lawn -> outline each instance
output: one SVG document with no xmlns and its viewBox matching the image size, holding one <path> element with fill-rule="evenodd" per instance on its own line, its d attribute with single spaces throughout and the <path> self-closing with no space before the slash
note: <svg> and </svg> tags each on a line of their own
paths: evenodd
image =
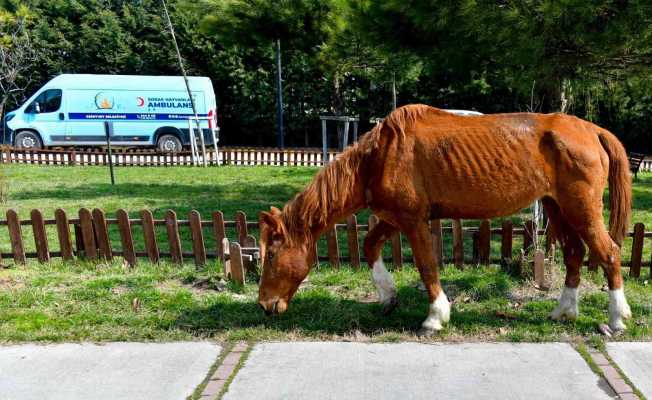
<svg viewBox="0 0 652 400">
<path fill-rule="evenodd" d="M 163 262 L 155 266 L 142 261 L 135 269 L 126 269 L 117 258 L 113 263 L 90 264 L 81 261 L 65 264 L 57 260 L 43 266 L 31 260 L 27 266 L 16 266 L 7 259 L 0 271 L 0 342 L 88 340 L 166 340 L 212 338 L 220 340 L 270 340 L 321 339 L 382 341 L 417 340 L 414 334 L 427 313 L 427 297 L 417 286 L 418 275 L 411 264 L 394 273 L 399 292 L 400 306 L 390 317 L 381 317 L 369 271 L 364 268 L 358 271 L 345 266 L 337 271 L 323 263 L 313 271 L 293 301 L 288 313 L 276 318 L 266 318 L 256 305 L 257 286 L 252 282 L 240 287 L 223 282 L 221 265 L 214 261 L 200 270 L 189 264 L 182 267 Z M 312 168 L 234 167 L 204 169 L 184 168 L 119 168 L 116 174 L 117 186 L 110 186 L 106 169 L 98 167 L 71 168 L 12 165 L 2 170 L 9 182 L 8 202 L 0 207 L 2 215 L 9 208 L 15 208 L 22 218 L 27 218 L 32 208 L 40 208 L 48 219 L 59 206 L 74 216 L 80 207 L 102 207 L 110 216 L 119 208 L 126 208 L 135 218 L 141 208 L 150 208 L 158 218 L 170 207 L 183 216 L 195 208 L 206 218 L 212 210 L 222 210 L 229 220 L 237 210 L 244 210 L 253 221 L 258 211 L 272 204 L 280 206 L 305 184 L 316 171 Z M 554 307 L 563 279 L 563 269 L 554 265 L 547 270 L 551 291 L 537 291 L 528 277 L 514 277 L 495 265 L 487 267 L 467 266 L 463 271 L 448 265 L 443 268 L 442 281 L 450 299 L 454 301 L 451 324 L 435 340 L 501 340 L 524 341 L 600 339 L 596 334 L 596 324 L 606 321 L 607 299 L 602 276 L 585 272 L 582 285 L 581 316 L 576 322 L 551 322 L 545 317 Z M 629 329 L 619 340 L 652 339 L 652 286 L 648 282 L 649 269 L 645 268 L 640 279 L 626 279 L 626 288 L 635 318 L 627 324 Z M 642 174 L 635 186 L 634 220 L 652 227 L 652 174 Z M 8 252 L 7 233 L 3 228 L 0 235 L 0 248 Z M 649 262 L 649 240 L 645 260 Z M 26 234 L 26 244 L 34 240 Z"/>
</svg>

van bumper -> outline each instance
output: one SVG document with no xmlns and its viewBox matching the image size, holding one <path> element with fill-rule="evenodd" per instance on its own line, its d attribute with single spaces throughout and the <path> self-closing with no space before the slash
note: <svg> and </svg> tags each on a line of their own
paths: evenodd
<svg viewBox="0 0 652 400">
<path fill-rule="evenodd" d="M 203 127 L 202 132 L 204 139 L 205 145 L 213 145 L 212 129 L 204 128 Z M 190 146 L 190 142 L 189 129 L 181 129 L 181 136 L 182 145 L 186 146 Z M 219 129 L 216 129 L 216 138 L 219 143 Z M 200 144 L 199 138 L 198 136 L 198 143 Z"/>
</svg>

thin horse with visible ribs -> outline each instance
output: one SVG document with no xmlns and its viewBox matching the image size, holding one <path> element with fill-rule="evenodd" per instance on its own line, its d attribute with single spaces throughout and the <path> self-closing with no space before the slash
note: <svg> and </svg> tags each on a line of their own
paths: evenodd
<svg viewBox="0 0 652 400">
<path fill-rule="evenodd" d="M 319 171 L 311 183 L 281 210 L 272 207 L 271 212 L 261 212 L 261 256 L 264 261 L 259 290 L 259 304 L 268 314 L 283 313 L 314 262 L 316 241 L 325 230 L 357 210 L 369 207 L 381 220 L 368 234 L 364 243 L 364 251 L 386 313 L 391 312 L 397 304 L 395 285 L 382 260 L 381 250 L 384 242 L 399 230 L 405 234 L 412 248 L 416 265 L 428 293 L 430 304 L 429 314 L 423 323 L 419 334 L 430 334 L 441 329 L 450 318 L 450 304 L 441 286 L 428 223 L 431 218 L 480 219 L 511 215 L 540 198 L 548 216 L 553 235 L 561 243 L 566 271 L 565 285 L 558 305 L 551 315 L 553 319 L 576 318 L 578 314 L 578 288 L 586 244 L 602 265 L 609 287 L 609 325 L 613 331 L 626 329 L 623 320 L 632 315 L 624 294 L 620 266 L 620 247 L 627 231 L 631 209 L 631 179 L 625 149 L 613 134 L 589 122 L 563 114 L 502 114 L 475 116 L 458 116 L 424 105 L 412 105 L 399 108 L 326 167 Z M 608 181 L 610 197 L 610 232 L 604 227 L 602 196 Z"/>
</svg>

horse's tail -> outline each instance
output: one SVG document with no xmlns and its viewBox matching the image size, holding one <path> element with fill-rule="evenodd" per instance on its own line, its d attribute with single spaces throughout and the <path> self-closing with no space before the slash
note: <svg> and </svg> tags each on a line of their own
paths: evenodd
<svg viewBox="0 0 652 400">
<path fill-rule="evenodd" d="M 607 153 L 609 158 L 609 174 L 608 178 L 609 186 L 610 208 L 610 236 L 620 247 L 627 233 L 630 219 L 632 195 L 631 188 L 631 177 L 628 158 L 625 149 L 617 138 L 609 132 L 602 130 L 598 135 L 601 144 Z"/>
</svg>

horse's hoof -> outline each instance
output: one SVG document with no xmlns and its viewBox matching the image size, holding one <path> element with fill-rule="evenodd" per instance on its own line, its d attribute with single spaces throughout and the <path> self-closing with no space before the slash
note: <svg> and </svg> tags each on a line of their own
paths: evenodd
<svg viewBox="0 0 652 400">
<path fill-rule="evenodd" d="M 432 337 L 438 335 L 440 331 L 438 330 L 422 327 L 417 331 L 417 337 L 423 338 L 427 338 Z"/>
<path fill-rule="evenodd" d="M 627 329 L 626 326 L 622 320 L 623 319 L 618 319 L 609 322 L 609 327 L 611 330 L 613 335 L 617 335 L 624 332 Z"/>
<path fill-rule="evenodd" d="M 385 317 L 389 315 L 396 309 L 398 305 L 398 301 L 396 297 L 392 297 L 383 307 L 382 313 Z"/>
</svg>

